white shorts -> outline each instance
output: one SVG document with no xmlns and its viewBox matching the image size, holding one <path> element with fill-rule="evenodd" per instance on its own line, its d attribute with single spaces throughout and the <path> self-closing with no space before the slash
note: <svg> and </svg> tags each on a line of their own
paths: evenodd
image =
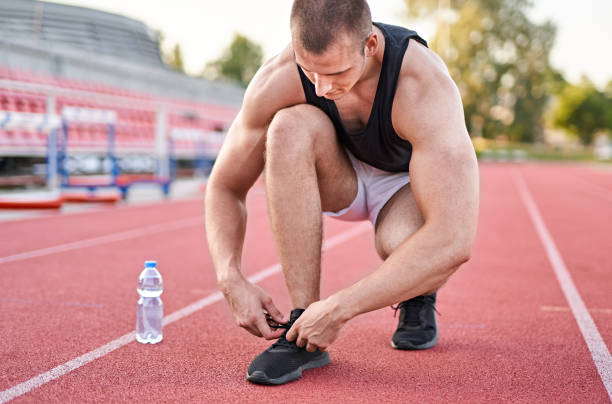
<svg viewBox="0 0 612 404">
<path fill-rule="evenodd" d="M 353 167 L 357 175 L 358 185 L 358 191 L 356 197 L 350 206 L 337 212 L 323 212 L 327 215 L 341 220 L 354 221 L 369 220 L 375 226 L 378 215 L 380 211 L 391 197 L 406 184 L 410 183 L 410 178 L 407 172 L 394 173 L 385 171 L 372 166 L 356 158 L 349 151 L 345 149 Z"/>
</svg>

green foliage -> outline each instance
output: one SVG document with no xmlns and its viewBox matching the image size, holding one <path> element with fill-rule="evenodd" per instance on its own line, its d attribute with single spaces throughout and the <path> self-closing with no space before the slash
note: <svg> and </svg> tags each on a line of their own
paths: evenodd
<svg viewBox="0 0 612 404">
<path fill-rule="evenodd" d="M 602 92 L 596 89 L 590 81 L 583 79 L 582 83 L 578 85 L 569 85 L 565 87 L 558 97 L 558 101 L 553 113 L 553 120 L 554 124 L 578 135 L 583 144 L 588 145 L 593 141 L 594 136 L 597 131 L 607 130 L 612 131 L 612 95 L 608 91 Z M 607 87 L 611 87 L 611 82 Z"/>
<path fill-rule="evenodd" d="M 160 49 L 161 58 L 166 65 L 172 69 L 182 73 L 185 73 L 182 53 L 180 45 L 178 43 L 173 46 L 171 51 L 169 51 L 170 47 L 166 36 L 163 31 L 158 31 L 157 36 Z"/>
<path fill-rule="evenodd" d="M 468 128 L 471 134 L 491 138 L 503 135 L 514 141 L 532 142 L 541 136 L 543 129 L 543 112 L 547 104 L 549 92 L 556 87 L 562 87 L 564 82 L 561 76 L 552 70 L 549 63 L 549 52 L 552 47 L 555 35 L 555 27 L 549 23 L 538 25 L 530 22 L 524 11 L 531 3 L 527 0 L 405 0 L 412 16 L 435 18 L 439 21 L 437 34 L 430 43 L 431 47 L 443 57 L 462 95 Z M 442 4 L 451 7 L 443 14 L 439 8 Z"/>
<path fill-rule="evenodd" d="M 253 42 L 243 35 L 238 34 L 234 34 L 233 40 L 221 58 L 208 64 L 204 74 L 214 79 L 222 77 L 237 82 L 246 87 L 257 71 L 262 64 L 263 58 L 263 51 L 260 45 Z"/>
<path fill-rule="evenodd" d="M 176 44 L 173 49 L 172 53 L 168 56 L 167 62 L 168 66 L 174 70 L 185 73 L 184 66 L 182 54 L 181 49 L 179 44 Z"/>
<path fill-rule="evenodd" d="M 605 88 L 604 92 L 608 98 L 612 98 L 612 80 L 608 82 Z"/>
</svg>

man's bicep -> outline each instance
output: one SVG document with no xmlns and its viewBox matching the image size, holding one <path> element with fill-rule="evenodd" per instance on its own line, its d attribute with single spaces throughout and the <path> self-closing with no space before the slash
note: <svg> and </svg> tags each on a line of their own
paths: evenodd
<svg viewBox="0 0 612 404">
<path fill-rule="evenodd" d="M 456 132 L 432 134 L 430 140 L 414 145 L 413 155 L 410 167 L 411 184 L 413 193 L 427 225 L 434 226 L 448 233 L 450 238 L 461 237 L 470 240 L 475 236 L 478 211 L 479 191 L 478 169 L 474 149 L 467 133 L 463 130 L 457 128 Z"/>
<path fill-rule="evenodd" d="M 459 232 L 473 236 L 475 232 L 478 207 L 478 169 L 474 149 L 466 128 L 461 98 L 457 88 L 444 69 L 432 69 L 417 77 L 408 76 L 401 84 L 396 102 L 394 106 L 395 118 L 394 124 L 400 136 L 412 144 L 413 150 L 410 166 L 410 174 L 413 193 L 425 220 L 425 224 L 435 226 L 436 230 L 451 234 Z"/>
<path fill-rule="evenodd" d="M 266 126 L 249 123 L 243 109 L 238 115 L 231 126 L 214 166 L 209 183 L 210 188 L 219 186 L 230 190 L 243 198 L 262 172 L 264 163 L 265 138 Z"/>
</svg>

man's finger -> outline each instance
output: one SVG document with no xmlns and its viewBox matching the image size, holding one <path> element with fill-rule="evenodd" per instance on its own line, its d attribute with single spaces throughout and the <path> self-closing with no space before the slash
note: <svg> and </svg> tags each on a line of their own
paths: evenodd
<svg viewBox="0 0 612 404">
<path fill-rule="evenodd" d="M 245 330 L 254 335 L 258 337 L 262 337 L 262 335 L 259 331 L 259 330 L 249 327 L 243 327 Z"/>
<path fill-rule="evenodd" d="M 248 321 L 244 319 L 239 319 L 241 320 L 237 320 L 237 322 L 238 326 L 244 329 L 250 333 L 258 337 L 263 337 L 257 328 L 258 327 L 254 327 L 253 324 Z"/>
<path fill-rule="evenodd" d="M 284 332 L 284 329 L 280 329 L 274 330 L 270 327 L 265 319 L 265 316 L 258 317 L 257 323 L 255 325 L 260 333 L 260 336 L 262 336 L 266 339 L 270 340 L 271 339 L 275 339 L 280 338 Z"/>
<path fill-rule="evenodd" d="M 288 316 L 284 316 L 280 311 L 274 304 L 272 300 L 271 299 L 266 303 L 264 303 L 264 306 L 267 311 L 272 319 L 278 323 L 285 323 L 289 321 L 289 317 Z"/>
<path fill-rule="evenodd" d="M 280 338 L 283 334 L 285 330 L 283 329 L 269 329 L 269 331 L 263 333 L 263 337 L 268 340 L 271 340 Z"/>
<path fill-rule="evenodd" d="M 293 324 L 289 330 L 288 331 L 285 337 L 288 341 L 294 341 L 294 339 L 297 343 L 297 339 L 299 336 L 300 319 L 298 318 Z"/>
<path fill-rule="evenodd" d="M 283 336 L 284 332 L 285 334 L 285 329 L 283 328 L 275 329 L 269 328 L 271 327 L 267 325 L 263 326 L 268 328 L 264 328 L 263 332 L 261 333 L 265 339 L 278 339 Z"/>
<path fill-rule="evenodd" d="M 318 347 L 310 343 L 308 343 L 306 347 L 306 350 L 309 352 L 315 352 L 317 348 Z"/>
<path fill-rule="evenodd" d="M 292 341 L 296 339 L 297 335 L 297 331 L 293 325 L 288 331 L 285 337 L 288 341 Z"/>
</svg>

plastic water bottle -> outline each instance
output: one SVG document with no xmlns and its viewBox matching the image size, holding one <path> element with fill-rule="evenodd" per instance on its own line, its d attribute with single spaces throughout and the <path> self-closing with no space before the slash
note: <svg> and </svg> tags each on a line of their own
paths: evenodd
<svg viewBox="0 0 612 404">
<path fill-rule="evenodd" d="M 155 344 L 161 341 L 163 337 L 162 330 L 163 308 L 163 304 L 160 296 L 163 291 L 163 284 L 161 275 L 156 267 L 156 261 L 145 261 L 145 267 L 139 277 L 137 290 L 140 296 L 137 307 L 136 340 L 141 343 L 148 343 Z"/>
</svg>

